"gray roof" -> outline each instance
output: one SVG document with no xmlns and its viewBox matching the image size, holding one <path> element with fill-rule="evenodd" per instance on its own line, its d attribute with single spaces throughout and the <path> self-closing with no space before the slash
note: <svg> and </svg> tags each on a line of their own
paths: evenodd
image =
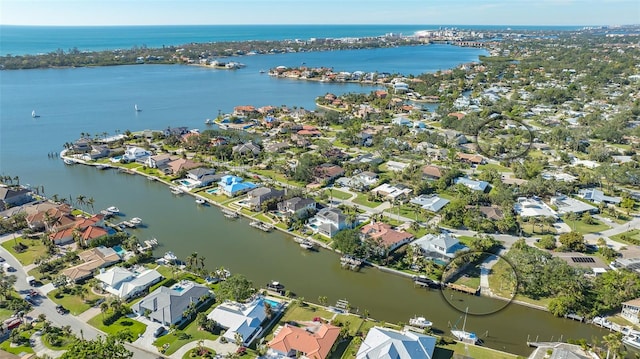
<svg viewBox="0 0 640 359">
<path fill-rule="evenodd" d="M 616 203 L 616 204 L 621 202 L 621 198 L 619 197 L 606 196 L 603 191 L 598 190 L 593 188 L 591 189 L 583 189 L 579 191 L 580 196 L 582 196 L 585 200 L 589 200 L 598 203 L 604 202 L 611 203 Z"/>
<path fill-rule="evenodd" d="M 340 209 L 336 208 L 325 207 L 318 212 L 316 216 L 321 217 L 323 217 L 328 220 L 336 224 L 342 223 L 346 220 L 346 216 L 344 215 Z"/>
<path fill-rule="evenodd" d="M 436 338 L 431 336 L 408 331 L 400 332 L 392 329 L 379 327 L 374 327 L 368 333 L 356 355 L 356 359 L 385 359 L 400 358 L 423 359 L 431 359 L 435 348 Z"/>
<path fill-rule="evenodd" d="M 309 198 L 293 197 L 281 203 L 284 208 L 294 211 L 294 212 L 306 207 L 315 202 L 314 200 Z M 280 210 L 280 205 L 279 208 Z"/>
<path fill-rule="evenodd" d="M 419 206 L 426 210 L 433 212 L 437 212 L 450 202 L 449 200 L 440 197 L 436 195 L 421 195 L 411 199 L 410 202 Z"/>
<path fill-rule="evenodd" d="M 150 318 L 161 323 L 172 324 L 179 322 L 182 318 L 182 314 L 188 307 L 191 302 L 198 303 L 200 297 L 211 295 L 210 290 L 206 287 L 189 281 L 189 284 L 184 284 L 181 291 L 163 286 L 158 288 L 153 292 L 148 295 L 139 302 L 133 305 L 132 309 L 136 312 L 143 313 L 147 310 L 151 310 Z"/>
<path fill-rule="evenodd" d="M 188 171 L 188 173 L 195 176 L 199 178 L 206 175 L 211 175 L 215 173 L 215 170 L 212 168 L 199 167 L 199 168 L 192 169 Z"/>
</svg>

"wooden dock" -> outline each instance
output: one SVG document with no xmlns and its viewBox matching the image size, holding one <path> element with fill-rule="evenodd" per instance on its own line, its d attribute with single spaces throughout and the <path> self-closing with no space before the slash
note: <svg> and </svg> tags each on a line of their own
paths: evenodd
<svg viewBox="0 0 640 359">
<path fill-rule="evenodd" d="M 480 291 L 480 288 L 472 288 L 465 285 L 463 285 L 452 283 L 447 283 L 444 285 L 448 288 L 473 295 L 478 295 Z"/>
<path fill-rule="evenodd" d="M 353 270 L 357 270 L 362 266 L 363 262 L 363 261 L 354 257 L 347 255 L 343 255 L 340 260 L 342 268 L 347 268 Z"/>
<path fill-rule="evenodd" d="M 239 218 L 239 213 L 234 211 L 223 209 L 221 211 L 223 214 L 225 218 L 231 219 L 235 219 Z"/>
<path fill-rule="evenodd" d="M 139 244 L 138 243 L 138 247 L 139 251 L 143 252 L 149 250 L 150 250 L 158 246 L 158 242 L 156 238 L 152 238 L 154 239 L 144 241 L 144 246 Z"/>
<path fill-rule="evenodd" d="M 272 226 L 262 222 L 258 221 L 254 221 L 250 223 L 250 226 L 261 230 L 266 232 L 270 232 L 271 231 L 273 227 Z"/>
<path fill-rule="evenodd" d="M 423 287 L 432 288 L 441 288 L 441 283 L 437 281 L 428 278 L 424 276 L 415 276 L 411 279 L 413 279 L 414 285 Z"/>
</svg>

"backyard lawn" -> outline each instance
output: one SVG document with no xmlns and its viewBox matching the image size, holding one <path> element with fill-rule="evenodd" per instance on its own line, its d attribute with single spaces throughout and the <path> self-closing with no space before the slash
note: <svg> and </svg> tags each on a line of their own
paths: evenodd
<svg viewBox="0 0 640 359">
<path fill-rule="evenodd" d="M 104 325 L 102 319 L 103 321 L 104 314 L 100 313 L 89 320 L 88 323 L 94 327 L 108 334 L 116 334 L 125 330 L 129 330 L 132 334 L 134 338 L 138 338 L 139 334 L 144 333 L 146 329 L 146 325 L 134 319 L 127 317 L 122 317 L 112 324 L 108 326 Z"/>
<path fill-rule="evenodd" d="M 170 344 L 164 354 L 166 355 L 170 355 L 186 344 L 192 342 L 197 341 L 201 339 L 206 340 L 217 340 L 220 336 L 205 330 L 199 330 L 197 323 L 193 320 L 184 330 L 177 330 L 160 337 L 153 344 L 157 347 L 161 348 L 164 344 Z"/>
<path fill-rule="evenodd" d="M 351 201 L 357 204 L 371 208 L 377 207 L 384 202 L 378 201 L 370 201 L 368 200 L 368 196 L 365 194 L 358 194 L 356 198 Z"/>
<path fill-rule="evenodd" d="M 38 239 L 26 239 L 19 237 L 15 240 L 10 240 L 2 243 L 2 247 L 6 249 L 10 253 L 23 265 L 28 265 L 33 263 L 35 259 L 46 254 L 46 246 Z M 16 242 L 24 244 L 28 247 L 24 252 L 18 253 L 13 248 Z"/>
<path fill-rule="evenodd" d="M 346 192 L 337 189 L 327 190 L 329 189 L 325 190 L 325 194 L 330 197 L 336 198 L 342 200 L 346 200 L 352 197 L 352 195 Z"/>
<path fill-rule="evenodd" d="M 448 345 L 436 347 L 433 356 L 434 359 L 449 359 L 454 357 L 454 353 L 458 357 L 462 357 L 478 359 L 517 359 L 518 355 L 498 351 L 488 348 L 472 345 L 466 345 L 462 343 L 457 343 Z"/>
</svg>

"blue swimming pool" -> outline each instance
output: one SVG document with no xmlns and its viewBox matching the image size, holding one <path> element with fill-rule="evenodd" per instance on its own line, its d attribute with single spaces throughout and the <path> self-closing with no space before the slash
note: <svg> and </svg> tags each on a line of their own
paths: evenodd
<svg viewBox="0 0 640 359">
<path fill-rule="evenodd" d="M 114 246 L 112 248 L 117 254 L 121 256 L 125 254 L 125 250 L 120 246 L 118 245 Z"/>
<path fill-rule="evenodd" d="M 279 307 L 281 303 L 274 300 L 268 299 L 264 299 L 264 302 L 269 304 L 272 308 L 277 308 Z"/>
<path fill-rule="evenodd" d="M 206 190 L 206 193 L 211 194 L 215 194 L 217 193 L 219 189 L 217 188 L 212 188 L 214 189 L 210 189 Z"/>
</svg>

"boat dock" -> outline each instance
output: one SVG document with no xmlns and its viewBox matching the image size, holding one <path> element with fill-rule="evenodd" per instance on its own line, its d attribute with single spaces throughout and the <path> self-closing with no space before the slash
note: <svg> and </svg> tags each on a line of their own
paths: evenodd
<svg viewBox="0 0 640 359">
<path fill-rule="evenodd" d="M 138 243 L 138 247 L 139 251 L 143 252 L 149 250 L 150 250 L 158 246 L 158 242 L 156 238 L 152 238 L 154 239 L 144 241 L 144 246 L 139 244 Z"/>
<path fill-rule="evenodd" d="M 347 255 L 343 255 L 340 260 L 342 268 L 347 268 L 353 270 L 358 270 L 361 266 L 363 263 L 363 261 L 354 257 Z"/>
<path fill-rule="evenodd" d="M 270 232 L 271 231 L 273 227 L 272 226 L 262 222 L 258 221 L 254 221 L 250 223 L 250 226 L 261 230 L 266 232 Z"/>
<path fill-rule="evenodd" d="M 480 288 L 472 288 L 465 285 L 463 285 L 452 283 L 447 283 L 444 285 L 448 288 L 473 295 L 478 295 L 480 290 Z"/>
<path fill-rule="evenodd" d="M 428 278 L 424 276 L 414 276 L 412 279 L 415 285 L 423 287 L 432 288 L 441 288 L 441 284 L 437 281 Z"/>
<path fill-rule="evenodd" d="M 239 214 L 237 212 L 229 210 L 223 209 L 221 211 L 225 218 L 231 219 L 235 219 L 239 218 Z"/>
</svg>

